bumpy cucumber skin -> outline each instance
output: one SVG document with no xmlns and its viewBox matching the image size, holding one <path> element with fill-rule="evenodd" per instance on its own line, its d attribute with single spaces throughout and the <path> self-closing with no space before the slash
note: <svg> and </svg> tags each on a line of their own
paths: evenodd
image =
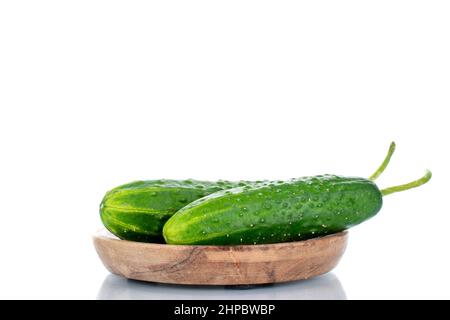
<svg viewBox="0 0 450 320">
<path fill-rule="evenodd" d="M 382 208 L 382 194 L 376 185 L 371 181 L 363 178 L 328 175 L 319 176 L 293 179 L 285 182 L 268 182 L 260 186 L 247 186 L 217 192 L 195 201 L 182 208 L 167 221 L 163 229 L 163 234 L 167 243 L 172 244 L 228 245 L 273 243 L 302 240 L 339 232 L 358 224 L 372 217 Z"/>
<path fill-rule="evenodd" d="M 202 197 L 217 191 L 242 186 L 247 186 L 251 182 L 244 181 L 232 182 L 223 180 L 215 182 L 192 180 L 148 180 L 144 181 L 137 181 L 119 186 L 106 193 L 100 205 L 100 216 L 103 224 L 109 231 L 121 239 L 134 241 L 163 243 L 164 241 L 162 234 L 163 225 L 175 212 L 187 204 Z"/>
</svg>

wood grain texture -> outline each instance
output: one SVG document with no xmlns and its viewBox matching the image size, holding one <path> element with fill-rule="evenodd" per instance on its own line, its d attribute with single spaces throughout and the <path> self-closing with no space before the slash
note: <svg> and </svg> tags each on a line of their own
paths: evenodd
<svg viewBox="0 0 450 320">
<path fill-rule="evenodd" d="M 336 234 L 304 241 L 272 244 L 228 246 L 199 246 L 156 244 L 133 242 L 118 239 L 103 230 L 94 236 L 94 244 L 98 254 L 104 265 L 110 272 L 131 279 L 163 283 L 209 285 L 239 285 L 284 282 L 310 278 L 330 271 L 336 266 L 344 252 L 347 244 L 347 231 Z"/>
</svg>

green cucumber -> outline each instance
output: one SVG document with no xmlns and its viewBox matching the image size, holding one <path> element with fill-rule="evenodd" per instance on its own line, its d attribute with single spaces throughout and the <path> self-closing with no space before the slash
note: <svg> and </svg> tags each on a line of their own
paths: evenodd
<svg viewBox="0 0 450 320">
<path fill-rule="evenodd" d="M 241 187 L 215 193 L 188 204 L 169 219 L 164 227 L 163 232 L 166 242 L 172 244 L 212 244 L 216 245 L 231 244 L 248 244 L 273 243 L 306 239 L 338 232 L 360 223 L 376 214 L 382 206 L 382 195 L 380 191 L 372 181 L 366 179 L 326 175 L 294 179 L 280 183 L 269 184 L 265 186 L 245 188 Z"/>
<path fill-rule="evenodd" d="M 269 182 L 259 185 L 250 185 L 216 192 L 191 203 L 181 209 L 167 221 L 163 229 L 164 239 L 170 244 L 230 245 L 272 243 L 302 240 L 339 232 L 347 229 L 371 218 L 381 209 L 383 195 L 405 190 L 424 184 L 431 178 L 431 172 L 427 171 L 426 175 L 420 179 L 407 184 L 380 190 L 373 181 L 385 170 L 396 144 L 392 143 L 385 160 L 378 170 L 368 179 L 356 177 L 347 177 L 328 175 L 292 179 L 284 182 Z"/>
<path fill-rule="evenodd" d="M 112 233 L 121 239 L 144 242 L 164 242 L 162 234 L 162 229 L 165 222 L 178 210 L 187 204 L 195 200 L 220 190 L 243 186 L 251 185 L 252 182 L 244 181 L 232 182 L 223 180 L 214 182 L 191 180 L 149 180 L 145 181 L 137 181 L 119 186 L 106 193 L 100 205 L 100 217 L 105 227 Z"/>
</svg>

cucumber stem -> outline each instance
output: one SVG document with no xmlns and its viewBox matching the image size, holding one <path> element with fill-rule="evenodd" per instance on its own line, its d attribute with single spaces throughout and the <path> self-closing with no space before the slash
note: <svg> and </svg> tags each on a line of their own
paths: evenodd
<svg viewBox="0 0 450 320">
<path fill-rule="evenodd" d="M 392 156 L 395 150 L 396 145 L 395 142 L 391 142 L 388 152 L 384 160 L 380 166 L 369 178 L 369 179 L 373 181 L 378 178 L 381 174 L 386 168 L 389 163 Z"/>
<path fill-rule="evenodd" d="M 413 188 L 418 187 L 426 183 L 431 179 L 432 175 L 431 171 L 427 170 L 424 176 L 414 181 L 404 184 L 387 188 L 381 190 L 382 195 L 385 196 L 393 193 L 398 192 L 404 191 Z"/>
</svg>

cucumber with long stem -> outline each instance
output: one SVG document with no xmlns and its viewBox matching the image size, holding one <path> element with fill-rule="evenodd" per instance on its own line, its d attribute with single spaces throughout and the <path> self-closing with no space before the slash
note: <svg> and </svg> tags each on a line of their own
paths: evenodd
<svg viewBox="0 0 450 320">
<path fill-rule="evenodd" d="M 271 182 L 261 185 L 252 185 L 219 191 L 195 201 L 182 208 L 169 219 L 164 226 L 163 233 L 166 242 L 171 244 L 230 245 L 271 243 L 302 240 L 339 232 L 366 221 L 378 213 L 382 206 L 382 196 L 417 187 L 430 180 L 432 172 L 428 171 L 422 178 L 409 183 L 380 190 L 373 181 L 382 173 L 387 166 L 395 149 L 393 142 L 385 159 L 382 164 L 370 178 L 346 177 L 331 175 L 325 175 L 293 179 L 282 182 Z"/>
</svg>

